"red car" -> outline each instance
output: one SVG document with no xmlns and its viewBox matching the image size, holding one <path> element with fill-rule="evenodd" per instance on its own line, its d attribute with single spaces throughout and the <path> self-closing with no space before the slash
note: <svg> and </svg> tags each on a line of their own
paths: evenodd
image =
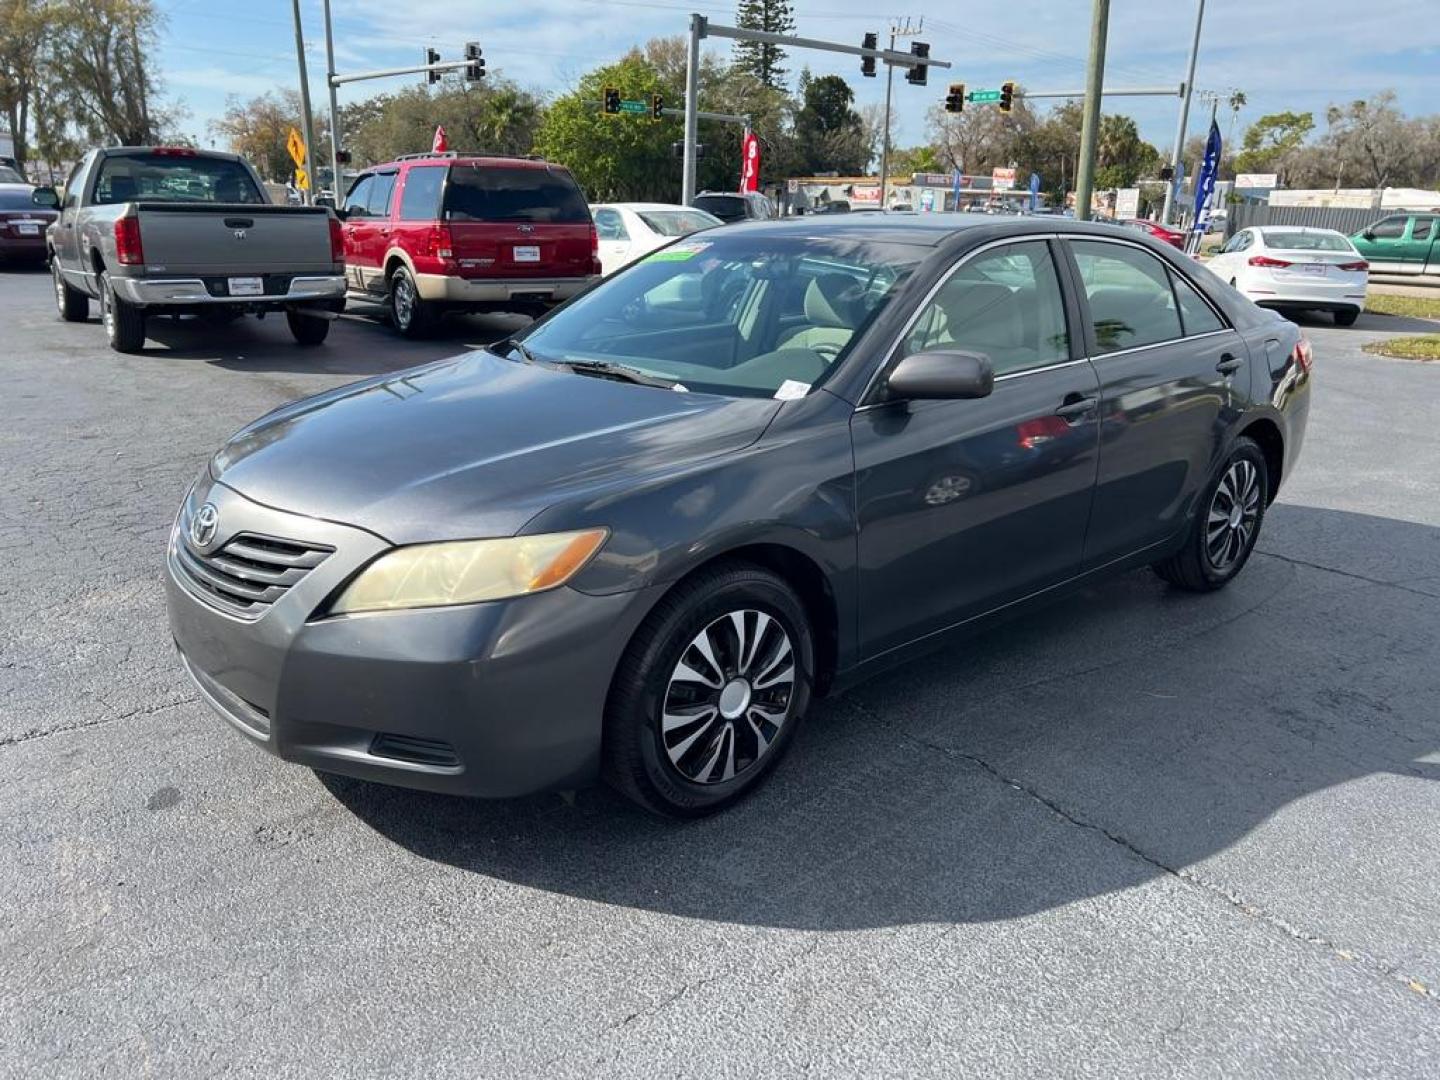
<svg viewBox="0 0 1440 1080">
<path fill-rule="evenodd" d="M 1185 248 L 1186 233 L 1146 219 L 1124 219 L 1119 222 L 1123 226 L 1136 229 L 1147 233 L 1154 238 L 1182 250 Z"/>
<path fill-rule="evenodd" d="M 13 259 L 42 263 L 46 256 L 46 229 L 58 218 L 53 190 L 45 189 L 37 195 L 37 189 L 8 168 L 0 168 L 0 261 Z"/>
<path fill-rule="evenodd" d="M 352 298 L 386 303 L 395 328 L 408 337 L 423 336 L 446 311 L 509 311 L 538 315 L 579 292 L 601 273 L 597 233 L 584 195 L 566 168 L 538 160 L 445 152 L 409 155 L 366 171 L 353 184 L 341 209 L 348 290 Z"/>
</svg>

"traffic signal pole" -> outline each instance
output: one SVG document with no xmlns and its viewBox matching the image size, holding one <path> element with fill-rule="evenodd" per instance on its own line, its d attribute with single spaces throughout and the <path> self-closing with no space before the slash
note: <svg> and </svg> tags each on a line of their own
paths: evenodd
<svg viewBox="0 0 1440 1080">
<path fill-rule="evenodd" d="M 1188 61 L 1187 73 L 1183 86 L 1183 94 L 1170 163 L 1175 176 L 1178 172 L 1186 132 L 1201 34 L 1205 4 L 1204 0 L 1199 0 L 1194 35 Z M 1168 225 L 1172 219 L 1173 205 L 1176 184 L 1173 179 L 1167 184 L 1161 219 L 1161 223 Z"/>
<path fill-rule="evenodd" d="M 333 40 L 330 0 L 323 0 L 323 13 L 327 69 L 327 82 L 330 123 L 332 178 L 331 185 L 332 197 L 338 209 L 345 194 L 342 188 L 339 156 L 341 133 L 337 102 L 336 86 L 334 82 L 335 72 Z"/>
</svg>

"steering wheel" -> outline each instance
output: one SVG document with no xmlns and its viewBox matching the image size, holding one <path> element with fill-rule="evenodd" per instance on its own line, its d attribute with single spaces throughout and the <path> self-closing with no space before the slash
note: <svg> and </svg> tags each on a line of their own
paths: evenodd
<svg viewBox="0 0 1440 1080">
<path fill-rule="evenodd" d="M 843 347 L 839 344 L 834 342 L 825 342 L 810 346 L 811 351 L 817 353 L 828 365 L 835 361 Z"/>
</svg>

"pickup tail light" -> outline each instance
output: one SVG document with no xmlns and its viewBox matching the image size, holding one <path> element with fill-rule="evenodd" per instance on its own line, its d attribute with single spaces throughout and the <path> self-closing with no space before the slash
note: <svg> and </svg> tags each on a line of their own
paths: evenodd
<svg viewBox="0 0 1440 1080">
<path fill-rule="evenodd" d="M 197 156 L 197 151 L 191 148 L 185 147 L 155 147 L 150 152 L 153 156 L 172 157 L 193 157 Z"/>
<path fill-rule="evenodd" d="M 425 253 L 431 257 L 448 260 L 454 258 L 454 249 L 453 238 L 449 226 L 444 224 L 432 225 L 426 244 Z"/>
<path fill-rule="evenodd" d="M 1311 343 L 1302 335 L 1296 344 L 1293 355 L 1297 364 L 1304 373 L 1309 374 L 1313 365 L 1313 353 Z"/>
<path fill-rule="evenodd" d="M 331 261 L 339 263 L 344 261 L 344 238 L 341 224 L 337 218 L 330 216 L 328 221 L 331 255 Z"/>
<path fill-rule="evenodd" d="M 1369 262 L 1362 260 L 1338 264 L 1338 270 L 1356 272 L 1369 270 Z"/>
<path fill-rule="evenodd" d="M 1289 261 L 1277 259 L 1262 255 L 1253 255 L 1248 260 L 1248 264 L 1255 267 L 1278 268 L 1284 268 L 1292 265 Z"/>
<path fill-rule="evenodd" d="M 117 262 L 123 265 L 143 265 L 144 259 L 139 217 L 131 215 L 127 215 L 116 220 L 114 224 L 114 234 Z"/>
<path fill-rule="evenodd" d="M 603 272 L 599 253 L 599 240 L 597 227 L 592 222 L 589 231 L 591 262 L 591 274 L 597 276 Z"/>
</svg>

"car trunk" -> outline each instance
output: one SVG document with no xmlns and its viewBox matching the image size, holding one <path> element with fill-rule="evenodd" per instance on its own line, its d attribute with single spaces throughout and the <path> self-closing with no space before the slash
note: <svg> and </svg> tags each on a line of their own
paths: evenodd
<svg viewBox="0 0 1440 1080">
<path fill-rule="evenodd" d="M 1276 248 L 1267 248 L 1263 254 L 1270 259 L 1287 265 L 1269 267 L 1272 277 L 1278 280 L 1293 281 L 1342 283 L 1364 281 L 1368 270 L 1356 269 L 1340 269 L 1344 266 L 1354 267 L 1366 261 L 1363 257 L 1353 252 Z"/>
<path fill-rule="evenodd" d="M 457 165 L 451 168 L 443 211 L 462 278 L 530 278 L 589 277 L 593 271 L 593 227 L 586 202 L 568 172 L 538 163 L 498 165 Z"/>
<path fill-rule="evenodd" d="M 153 273 L 210 275 L 261 274 L 277 266 L 291 273 L 333 274 L 328 213 L 324 208 L 244 204 L 184 204 L 139 202 L 137 206 L 145 265 Z"/>
</svg>

